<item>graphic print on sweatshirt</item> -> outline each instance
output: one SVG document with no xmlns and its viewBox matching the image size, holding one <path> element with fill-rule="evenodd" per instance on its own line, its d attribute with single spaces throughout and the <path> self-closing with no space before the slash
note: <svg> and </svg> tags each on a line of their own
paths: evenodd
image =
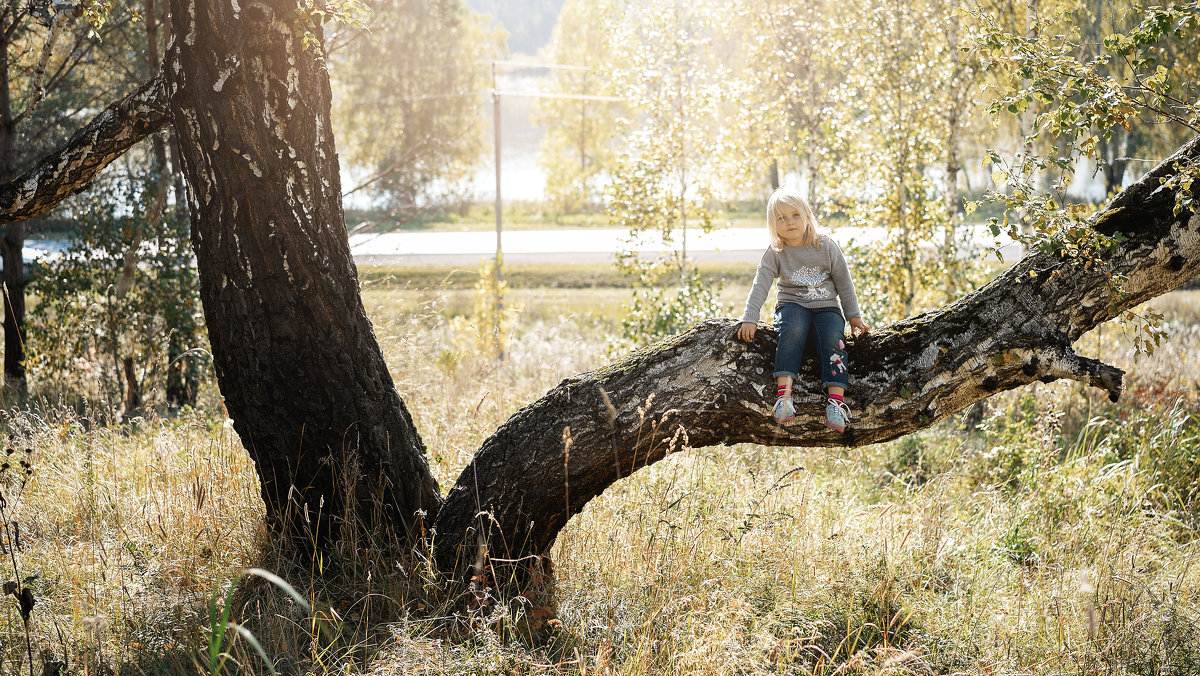
<svg viewBox="0 0 1200 676">
<path fill-rule="evenodd" d="M 818 267 L 801 266 L 789 275 L 789 281 L 799 287 L 795 292 L 801 299 L 814 301 L 831 299 L 833 295 L 828 288 L 822 288 L 829 276 L 828 272 Z"/>
</svg>

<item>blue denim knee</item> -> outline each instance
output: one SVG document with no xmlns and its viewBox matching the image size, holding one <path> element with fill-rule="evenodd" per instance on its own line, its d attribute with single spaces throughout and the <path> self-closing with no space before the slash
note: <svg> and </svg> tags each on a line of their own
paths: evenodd
<svg viewBox="0 0 1200 676">
<path fill-rule="evenodd" d="M 837 307 L 810 309 L 794 303 L 779 303 L 775 309 L 774 322 L 779 338 L 775 361 L 775 376 L 797 377 L 804 359 L 804 349 L 811 334 L 815 341 L 821 378 L 824 385 L 846 388 L 849 383 L 848 362 L 844 340 L 845 319 Z"/>
</svg>

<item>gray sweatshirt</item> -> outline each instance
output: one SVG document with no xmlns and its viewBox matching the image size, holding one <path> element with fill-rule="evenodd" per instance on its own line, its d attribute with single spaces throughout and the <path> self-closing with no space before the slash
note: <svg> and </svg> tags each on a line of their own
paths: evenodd
<svg viewBox="0 0 1200 676">
<path fill-rule="evenodd" d="M 779 278 L 778 303 L 791 302 L 810 309 L 839 306 L 839 299 L 846 320 L 861 315 L 850 274 L 840 247 L 823 233 L 819 238 L 819 247 L 795 247 L 785 245 L 778 253 L 769 247 L 759 262 L 753 284 L 747 299 L 742 321 L 758 323 L 760 312 L 773 280 Z"/>
</svg>

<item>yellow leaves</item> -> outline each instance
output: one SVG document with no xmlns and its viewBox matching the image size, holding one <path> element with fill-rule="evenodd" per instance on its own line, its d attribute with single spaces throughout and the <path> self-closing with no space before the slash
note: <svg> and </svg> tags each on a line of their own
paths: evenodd
<svg viewBox="0 0 1200 676">
<path fill-rule="evenodd" d="M 1087 156 L 1094 156 L 1097 144 L 1098 144 L 1099 140 L 1095 134 L 1089 136 L 1081 142 L 1079 147 L 1081 152 Z"/>
<path fill-rule="evenodd" d="M 1163 86 L 1169 73 L 1165 67 L 1161 65 L 1158 65 L 1155 73 L 1145 80 L 1145 85 L 1152 89 L 1158 89 Z"/>
<path fill-rule="evenodd" d="M 991 174 L 991 179 L 997 186 L 1002 187 L 1006 186 L 1010 178 L 1010 176 L 1008 172 L 1001 169 L 996 169 Z"/>
</svg>

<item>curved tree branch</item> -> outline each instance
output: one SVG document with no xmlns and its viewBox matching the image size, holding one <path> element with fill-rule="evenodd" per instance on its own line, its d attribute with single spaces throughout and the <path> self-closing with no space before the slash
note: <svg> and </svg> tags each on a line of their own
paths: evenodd
<svg viewBox="0 0 1200 676">
<path fill-rule="evenodd" d="M 23 221 L 51 210 L 67 197 L 85 188 L 99 172 L 140 140 L 164 127 L 168 122 L 166 93 L 163 77 L 159 74 L 125 97 L 109 105 L 90 122 L 78 131 L 60 148 L 44 158 L 25 174 L 0 186 L 0 224 Z"/>
<path fill-rule="evenodd" d="M 1087 261 L 1042 252 L 1026 257 L 985 286 L 945 307 L 897 323 L 848 346 L 854 374 L 846 398 L 857 418 L 844 434 L 823 425 L 824 396 L 818 379 L 807 373 L 796 384 L 797 420 L 783 427 L 772 420 L 774 332 L 764 328 L 749 346 L 735 339 L 736 319 L 706 320 L 685 333 L 635 353 L 620 363 L 569 379 L 513 416 L 486 441 L 448 495 L 436 521 L 438 562 L 444 571 L 462 571 L 466 565 L 479 565 L 484 551 L 496 562 L 544 555 L 567 520 L 612 483 L 680 448 L 750 443 L 784 446 L 855 446 L 886 441 L 925 428 L 994 393 L 1038 381 L 1071 378 L 1104 389 L 1114 401 L 1121 394 L 1122 371 L 1073 352 L 1072 345 L 1082 334 L 1125 310 L 1183 284 L 1200 273 L 1200 216 L 1189 213 L 1173 216 L 1174 194 L 1160 186 L 1178 161 L 1196 157 L 1200 150 L 1198 137 L 1117 198 L 1093 221 L 1098 229 L 1125 235 L 1118 248 Z M 1109 280 L 1125 278 L 1124 288 L 1118 294 Z"/>
</svg>

